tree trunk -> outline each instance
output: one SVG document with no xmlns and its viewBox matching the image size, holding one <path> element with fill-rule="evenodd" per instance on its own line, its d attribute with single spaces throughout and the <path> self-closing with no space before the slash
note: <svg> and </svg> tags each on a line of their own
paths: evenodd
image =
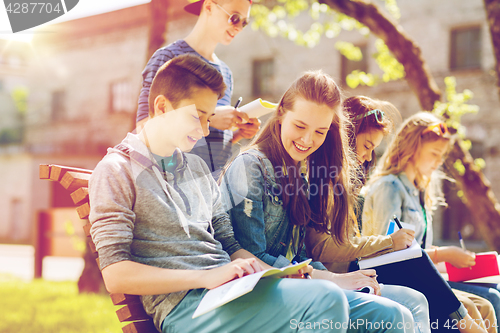
<svg viewBox="0 0 500 333">
<path fill-rule="evenodd" d="M 168 13 L 168 9 L 170 0 L 151 0 L 150 7 L 150 21 L 148 41 L 148 47 L 146 57 L 147 61 L 149 60 L 156 50 L 163 46 L 166 40 Z"/>
<path fill-rule="evenodd" d="M 495 57 L 495 67 L 497 75 L 497 90 L 500 97 L 500 0 L 484 0 L 485 8 L 487 16 L 487 20 L 490 28 L 491 39 L 492 37 L 493 50 Z"/>
<path fill-rule="evenodd" d="M 474 218 L 474 225 L 479 228 L 481 234 L 489 247 L 498 251 L 500 248 L 500 234 L 498 231 L 499 219 L 499 211 L 500 207 L 491 189 L 490 183 L 476 165 L 468 152 L 462 149 L 459 142 L 457 141 L 445 162 L 447 168 L 457 182 L 466 199 L 465 204 L 472 213 Z M 458 160 L 461 160 L 466 170 L 462 176 L 454 167 L 453 163 Z"/>
<path fill-rule="evenodd" d="M 168 15 L 168 11 L 170 0 L 151 0 L 149 5 L 150 11 L 150 20 L 148 36 L 148 46 L 146 52 L 146 65 L 149 60 L 156 50 L 163 46 L 166 40 Z M 136 126 L 136 113 L 133 113 L 132 118 L 132 131 Z"/>
<path fill-rule="evenodd" d="M 368 1 L 362 0 L 318 0 L 322 3 L 329 5 L 332 9 L 345 14 L 357 20 L 368 27 L 371 32 L 383 40 L 395 57 L 405 68 L 407 82 L 418 98 L 422 109 L 432 111 L 435 102 L 440 100 L 441 94 L 425 62 L 421 56 L 421 52 L 417 43 L 408 36 L 400 25 L 380 11 L 376 5 Z M 452 175 L 463 190 L 466 203 L 473 216 L 473 223 L 480 231 L 483 238 L 491 249 L 500 251 L 500 223 L 500 208 L 487 180 L 481 171 L 475 167 L 470 153 L 462 148 L 459 141 L 453 147 L 452 151 L 447 158 L 446 163 Z M 484 0 L 487 7 L 489 21 L 494 41 L 496 43 L 495 54 L 497 58 L 497 73 L 499 72 L 500 40 L 500 0 Z M 465 175 L 460 175 L 452 165 L 459 159 L 465 167 Z"/>
<path fill-rule="evenodd" d="M 90 248 L 89 244 L 86 244 L 86 248 L 84 256 L 84 268 L 78 282 L 79 293 L 98 293 L 107 294 L 103 279 L 99 268 L 96 263 L 95 256 Z"/>
</svg>

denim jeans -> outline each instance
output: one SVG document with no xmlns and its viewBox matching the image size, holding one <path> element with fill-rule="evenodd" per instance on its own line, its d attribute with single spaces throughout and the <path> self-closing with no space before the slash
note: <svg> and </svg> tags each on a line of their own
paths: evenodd
<svg viewBox="0 0 500 333">
<path fill-rule="evenodd" d="M 430 332 L 430 323 L 428 303 L 424 295 L 411 288 L 402 288 L 401 286 L 387 285 L 383 285 L 381 292 L 381 296 L 385 297 L 398 303 L 409 309 L 413 317 L 415 324 L 415 332 L 424 333 Z"/>
<path fill-rule="evenodd" d="M 192 319 L 191 317 L 206 291 L 202 289 L 191 290 L 180 303 L 167 315 L 162 324 L 162 333 L 193 332 L 237 332 L 241 333 L 270 332 L 389 332 L 407 333 L 413 330 L 404 330 L 405 324 L 408 328 L 413 325 L 413 321 L 405 322 L 405 318 L 411 318 L 409 311 L 396 303 L 378 296 L 343 290 L 333 283 L 323 280 L 278 279 L 269 278 L 260 280 L 253 291 L 234 300 L 202 316 Z"/>
</svg>

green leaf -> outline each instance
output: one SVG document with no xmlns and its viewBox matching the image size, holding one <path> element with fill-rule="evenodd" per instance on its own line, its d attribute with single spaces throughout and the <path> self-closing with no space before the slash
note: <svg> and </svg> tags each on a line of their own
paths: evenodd
<svg viewBox="0 0 500 333">
<path fill-rule="evenodd" d="M 468 104 L 467 102 L 471 100 L 474 95 L 472 91 L 466 88 L 462 93 L 457 93 L 456 88 L 457 83 L 455 77 L 445 77 L 444 81 L 446 88 L 446 102 L 436 102 L 434 106 L 433 113 L 439 116 L 445 116 L 447 119 L 447 125 L 452 128 L 456 129 L 458 135 L 461 139 L 465 139 L 466 135 L 466 127 L 461 124 L 461 119 L 464 114 L 474 114 L 480 111 L 477 105 Z M 469 150 L 471 145 L 466 143 L 462 142 L 462 146 L 465 150 Z"/>
<path fill-rule="evenodd" d="M 460 159 L 458 159 L 454 162 L 453 167 L 456 169 L 460 176 L 463 176 L 465 173 L 465 167 Z"/>
<path fill-rule="evenodd" d="M 349 42 L 341 41 L 335 43 L 335 48 L 344 56 L 348 59 L 354 61 L 361 61 L 363 57 L 362 53 L 360 48 Z"/>
<path fill-rule="evenodd" d="M 485 160 L 482 158 L 478 158 L 474 160 L 474 164 L 481 170 L 485 168 L 486 164 Z"/>
<path fill-rule="evenodd" d="M 17 86 L 19 87 L 15 87 L 12 91 L 11 96 L 14 101 L 14 103 L 18 112 L 23 116 L 26 114 L 27 110 L 27 103 L 29 91 L 27 87 L 21 86 Z"/>
</svg>

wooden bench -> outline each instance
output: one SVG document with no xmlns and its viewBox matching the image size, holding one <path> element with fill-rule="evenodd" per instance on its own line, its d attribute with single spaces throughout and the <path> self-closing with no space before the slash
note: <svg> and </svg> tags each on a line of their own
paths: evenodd
<svg viewBox="0 0 500 333">
<path fill-rule="evenodd" d="M 76 206 L 76 210 L 79 216 L 84 222 L 83 228 L 88 241 L 89 247 L 94 254 L 96 261 L 99 267 L 99 260 L 96 248 L 90 236 L 90 223 L 88 219 L 90 212 L 90 206 L 88 192 L 88 182 L 93 170 L 82 169 L 56 165 L 50 165 L 42 164 L 39 168 L 39 178 L 59 182 L 70 194 L 71 198 Z M 147 315 L 143 307 L 139 296 L 135 295 L 121 294 L 109 294 L 114 305 L 121 306 L 116 312 L 120 322 L 130 322 L 122 328 L 124 333 L 154 333 L 158 332 L 154 325 L 151 317 Z"/>
</svg>

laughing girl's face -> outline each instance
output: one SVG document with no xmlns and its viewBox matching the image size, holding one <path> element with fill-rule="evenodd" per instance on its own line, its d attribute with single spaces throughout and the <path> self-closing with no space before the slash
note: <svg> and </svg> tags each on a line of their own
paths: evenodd
<svg viewBox="0 0 500 333">
<path fill-rule="evenodd" d="M 294 161 L 299 162 L 304 160 L 320 147 L 324 141 L 333 119 L 335 110 L 326 105 L 320 105 L 306 100 L 300 97 L 296 97 L 294 105 L 292 109 L 286 112 L 281 121 L 281 140 L 285 149 Z"/>
</svg>

